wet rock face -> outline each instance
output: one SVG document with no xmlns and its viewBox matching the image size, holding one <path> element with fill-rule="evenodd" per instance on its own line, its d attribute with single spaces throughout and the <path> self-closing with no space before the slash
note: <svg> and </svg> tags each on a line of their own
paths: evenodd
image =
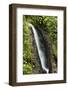
<svg viewBox="0 0 68 90">
<path fill-rule="evenodd" d="M 49 69 L 49 73 L 52 73 L 52 63 L 51 62 L 52 58 L 51 47 L 51 43 L 49 39 L 48 34 L 43 30 L 39 28 L 37 28 L 38 32 L 40 32 L 42 35 L 43 39 L 43 43 L 45 46 L 46 51 L 45 54 L 46 56 Z"/>
<path fill-rule="evenodd" d="M 48 33 L 41 29 L 37 27 L 36 26 L 37 30 L 39 30 L 41 32 L 44 39 L 44 42 L 43 42 L 45 46 L 46 50 L 46 55 L 48 60 L 49 72 L 50 73 L 56 73 L 57 71 L 57 62 L 55 62 L 55 59 L 52 54 L 52 45 L 48 35 Z M 56 59 L 56 61 L 57 61 L 57 60 Z"/>
</svg>

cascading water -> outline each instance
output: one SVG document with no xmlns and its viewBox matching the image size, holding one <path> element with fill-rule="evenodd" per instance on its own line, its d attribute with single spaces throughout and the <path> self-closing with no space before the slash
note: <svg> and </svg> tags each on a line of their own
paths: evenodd
<svg viewBox="0 0 68 90">
<path fill-rule="evenodd" d="M 45 49 L 41 47 L 44 47 L 42 42 L 41 41 L 37 32 L 33 25 L 29 23 L 29 25 L 32 29 L 32 31 L 34 35 L 35 40 L 38 52 L 38 53 L 40 60 L 42 68 L 46 73 L 49 73 L 49 69 L 48 69 L 46 56 L 44 50 Z"/>
</svg>

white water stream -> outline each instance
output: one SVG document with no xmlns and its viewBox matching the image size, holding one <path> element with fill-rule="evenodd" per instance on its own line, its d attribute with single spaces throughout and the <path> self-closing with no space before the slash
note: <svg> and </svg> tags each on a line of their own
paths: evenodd
<svg viewBox="0 0 68 90">
<path fill-rule="evenodd" d="M 42 48 L 41 47 L 39 38 L 38 34 L 36 30 L 32 24 L 29 24 L 29 25 L 32 29 L 34 36 L 37 48 L 39 57 L 40 59 L 41 65 L 43 70 L 47 73 L 49 73 L 49 69 L 48 69 L 46 61 L 47 61 L 45 54 Z"/>
</svg>

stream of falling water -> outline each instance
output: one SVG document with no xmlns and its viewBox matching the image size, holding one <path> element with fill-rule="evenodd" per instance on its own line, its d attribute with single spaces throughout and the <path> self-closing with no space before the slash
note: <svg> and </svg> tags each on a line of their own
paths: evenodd
<svg viewBox="0 0 68 90">
<path fill-rule="evenodd" d="M 44 49 L 40 47 L 42 46 L 41 45 L 43 46 L 43 43 L 40 42 L 39 36 L 36 30 L 33 25 L 29 23 L 29 25 L 32 29 L 32 31 L 34 35 L 35 40 L 38 52 L 38 53 L 40 60 L 42 69 L 47 73 L 49 73 L 49 70 L 47 66 L 47 61 L 46 63 L 47 59 L 45 55 Z M 41 43 L 41 44 L 40 44 L 40 43 Z"/>
</svg>

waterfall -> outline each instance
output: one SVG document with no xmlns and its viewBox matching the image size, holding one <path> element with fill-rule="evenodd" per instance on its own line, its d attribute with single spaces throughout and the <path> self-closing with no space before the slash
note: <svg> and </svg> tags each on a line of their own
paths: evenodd
<svg viewBox="0 0 68 90">
<path fill-rule="evenodd" d="M 46 58 L 46 55 L 45 55 L 44 48 L 46 48 L 43 46 L 43 44 L 40 39 L 37 31 L 32 24 L 29 23 L 29 25 L 32 28 L 32 31 L 34 35 L 35 41 L 36 42 L 36 46 L 37 46 L 38 54 L 40 59 L 40 62 L 41 62 L 41 66 L 44 72 L 45 71 L 46 73 L 49 73 L 49 70 L 47 66 L 47 58 Z M 43 48 L 44 47 L 44 48 Z"/>
</svg>

